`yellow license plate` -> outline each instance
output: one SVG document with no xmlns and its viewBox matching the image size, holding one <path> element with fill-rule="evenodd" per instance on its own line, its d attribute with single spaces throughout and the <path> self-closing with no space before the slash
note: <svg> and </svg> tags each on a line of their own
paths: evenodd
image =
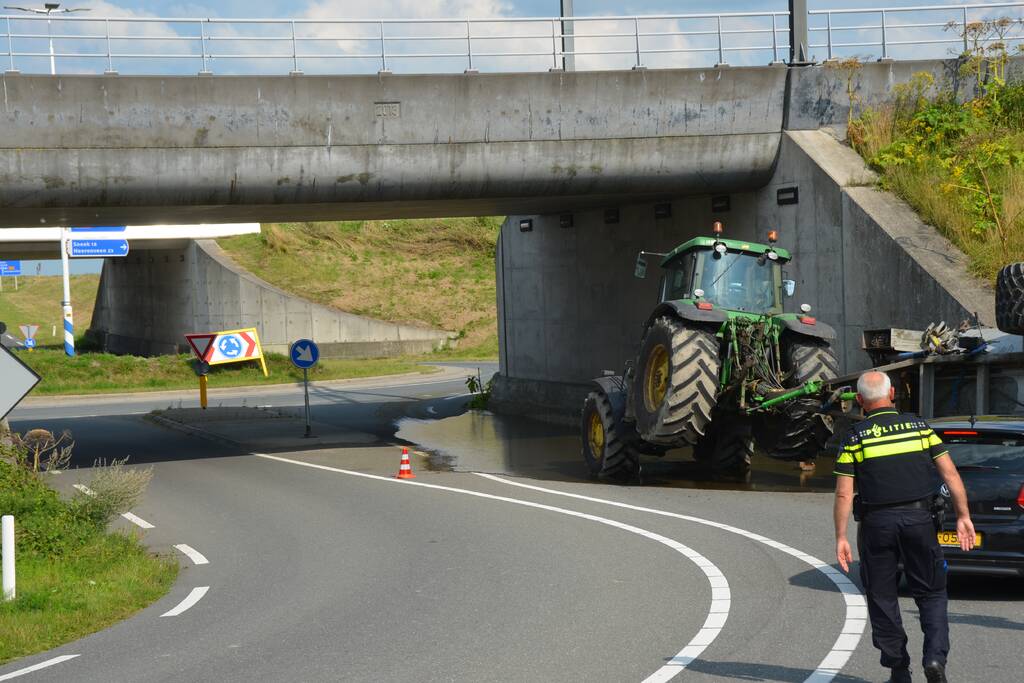
<svg viewBox="0 0 1024 683">
<path fill-rule="evenodd" d="M 937 534 L 938 543 L 942 546 L 947 547 L 959 547 L 960 545 L 957 532 L 953 531 L 939 531 Z M 979 533 L 975 533 L 975 547 L 978 548 L 982 546 L 982 535 Z"/>
</svg>

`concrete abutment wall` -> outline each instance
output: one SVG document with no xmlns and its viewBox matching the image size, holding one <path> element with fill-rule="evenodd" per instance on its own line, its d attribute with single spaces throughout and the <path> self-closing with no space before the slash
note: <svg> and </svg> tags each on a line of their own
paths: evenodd
<svg viewBox="0 0 1024 683">
<path fill-rule="evenodd" d="M 143 355 L 175 353 L 189 350 L 183 334 L 255 327 L 265 350 L 286 353 L 290 343 L 301 338 L 316 339 L 324 357 L 345 358 L 380 357 L 429 352 L 448 344 L 452 335 L 441 330 L 386 322 L 346 313 L 310 302 L 275 287 L 239 267 L 212 241 L 197 241 L 180 250 L 134 250 L 128 258 L 105 260 L 90 333 L 110 352 Z"/>
</svg>

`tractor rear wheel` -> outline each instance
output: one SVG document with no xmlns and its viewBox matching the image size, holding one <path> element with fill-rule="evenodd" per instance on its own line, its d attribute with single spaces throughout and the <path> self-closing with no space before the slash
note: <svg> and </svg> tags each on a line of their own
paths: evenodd
<svg viewBox="0 0 1024 683">
<path fill-rule="evenodd" d="M 825 448 L 827 440 L 832 434 L 832 421 L 818 414 L 819 400 L 807 398 L 795 400 L 781 407 L 782 428 L 777 432 L 774 446 L 768 450 L 774 457 L 791 460 L 812 460 Z M 838 376 L 838 361 L 829 343 L 821 340 L 800 337 L 789 339 L 785 347 L 786 365 L 792 373 L 786 384 L 794 388 L 813 380 L 826 380 Z"/>
<path fill-rule="evenodd" d="M 648 328 L 641 345 L 633 388 L 633 402 L 639 434 L 644 441 L 668 446 L 696 444 L 704 434 L 711 419 L 711 413 L 716 404 L 720 367 L 719 344 L 714 332 L 705 328 L 691 327 L 679 319 L 664 316 L 655 320 Z"/>
<path fill-rule="evenodd" d="M 610 401 L 604 393 L 596 390 L 590 392 L 585 400 L 581 416 L 582 454 L 591 474 L 622 483 L 632 480 L 639 472 L 639 460 L 637 452 L 631 447 L 622 431 L 622 425 L 615 418 Z"/>
<path fill-rule="evenodd" d="M 1009 334 L 1024 334 L 1024 263 L 1012 263 L 1002 268 L 997 275 L 995 300 L 996 306 L 996 319 L 998 329 Z"/>
</svg>

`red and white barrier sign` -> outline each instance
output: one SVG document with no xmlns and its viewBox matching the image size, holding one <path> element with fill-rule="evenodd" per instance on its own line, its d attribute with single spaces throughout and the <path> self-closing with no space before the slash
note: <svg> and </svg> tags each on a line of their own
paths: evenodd
<svg viewBox="0 0 1024 683">
<path fill-rule="evenodd" d="M 185 337 L 198 359 L 211 365 L 215 365 L 247 361 L 259 361 L 264 374 L 269 375 L 256 328 L 245 329 L 224 331 L 209 333 L 186 334 Z"/>
</svg>

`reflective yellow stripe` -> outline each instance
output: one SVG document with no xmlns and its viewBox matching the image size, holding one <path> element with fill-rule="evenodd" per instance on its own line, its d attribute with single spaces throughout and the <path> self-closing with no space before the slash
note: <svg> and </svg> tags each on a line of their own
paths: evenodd
<svg viewBox="0 0 1024 683">
<path fill-rule="evenodd" d="M 937 446 L 943 443 L 939 437 L 933 433 L 928 437 L 928 442 L 930 446 Z"/>
<path fill-rule="evenodd" d="M 846 445 L 843 449 L 849 452 L 853 452 L 861 449 L 863 445 L 859 444 L 855 444 Z"/>
<path fill-rule="evenodd" d="M 867 459 L 925 451 L 928 447 L 924 440 L 919 438 L 911 441 L 873 446 L 865 448 L 863 457 Z"/>
<path fill-rule="evenodd" d="M 836 461 L 837 464 L 851 464 L 854 462 L 854 458 L 852 454 L 848 452 L 844 452 L 839 455 Z"/>
<path fill-rule="evenodd" d="M 928 436 L 924 432 L 916 431 L 906 431 L 901 433 L 885 436 L 873 438 L 868 438 L 862 439 L 862 444 L 867 445 L 885 442 L 918 437 L 924 438 L 922 437 Z"/>
</svg>

